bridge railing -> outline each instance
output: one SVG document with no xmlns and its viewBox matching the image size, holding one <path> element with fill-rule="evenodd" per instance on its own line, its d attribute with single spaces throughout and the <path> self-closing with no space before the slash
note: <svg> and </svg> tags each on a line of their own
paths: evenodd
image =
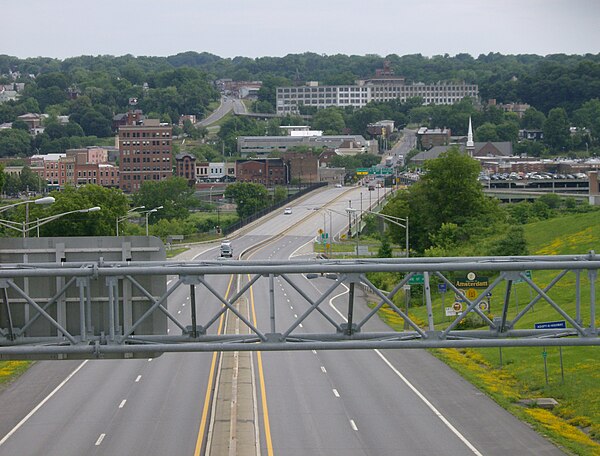
<svg viewBox="0 0 600 456">
<path fill-rule="evenodd" d="M 596 319 L 596 290 L 600 257 L 592 252 L 584 255 L 554 256 L 428 258 L 293 261 L 213 261 L 191 262 L 141 261 L 29 263 L 1 264 L 0 272 L 0 359 L 40 358 L 47 359 L 155 356 L 163 352 L 399 348 L 579 345 L 600 345 Z M 401 304 L 411 288 L 418 287 L 422 291 L 426 319 L 418 319 Z M 373 321 L 384 308 L 404 322 L 404 329 L 373 330 Z M 390 292 L 379 291 L 369 278 L 373 272 L 394 272 L 400 278 Z M 443 290 L 452 296 L 444 319 L 434 318 L 432 289 Z M 191 299 L 184 315 L 175 312 L 169 298 L 181 288 Z M 517 311 L 512 304 L 517 283 L 530 289 L 529 298 Z M 236 318 L 244 330 L 231 334 L 220 333 L 221 318 Z M 223 288 L 223 276 L 239 276 L 239 287 L 230 294 Z M 552 310 L 556 321 L 531 322 L 543 306 Z M 477 315 L 480 326 L 474 329 L 460 329 L 471 315 Z M 492 293 L 500 298 L 493 316 L 486 305 Z M 371 296 L 369 307 L 356 299 L 364 287 Z M 288 300 L 292 301 L 297 317 L 289 324 Z M 276 280 L 288 291 L 285 295 L 274 286 Z M 306 285 L 310 279 L 320 291 Z"/>
</svg>

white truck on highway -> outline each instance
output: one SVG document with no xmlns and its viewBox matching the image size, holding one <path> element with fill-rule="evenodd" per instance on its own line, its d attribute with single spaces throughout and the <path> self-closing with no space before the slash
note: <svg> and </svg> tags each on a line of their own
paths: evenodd
<svg viewBox="0 0 600 456">
<path fill-rule="evenodd" d="M 223 240 L 221 243 L 220 248 L 220 256 L 223 257 L 227 257 L 231 258 L 233 255 L 233 248 L 231 244 L 231 241 L 227 240 Z"/>
</svg>

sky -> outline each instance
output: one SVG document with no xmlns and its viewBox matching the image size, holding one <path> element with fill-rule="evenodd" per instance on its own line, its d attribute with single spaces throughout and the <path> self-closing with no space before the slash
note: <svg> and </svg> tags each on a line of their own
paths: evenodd
<svg viewBox="0 0 600 456">
<path fill-rule="evenodd" d="M 22 58 L 42 56 L 62 59 L 82 55 L 105 55 L 166 56 L 188 51 L 208 52 L 225 58 L 279 56 L 308 52 L 331 55 L 337 54 L 356 55 L 422 54 L 426 56 L 467 53 L 475 57 L 492 52 L 507 54 L 600 54 L 600 0 L 302 0 L 176 0 L 31 0 L 1 2 L 0 53 Z"/>
</svg>

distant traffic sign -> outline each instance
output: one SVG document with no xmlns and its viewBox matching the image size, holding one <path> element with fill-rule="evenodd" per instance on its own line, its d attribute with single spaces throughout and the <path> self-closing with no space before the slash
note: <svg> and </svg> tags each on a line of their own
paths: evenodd
<svg viewBox="0 0 600 456">
<path fill-rule="evenodd" d="M 393 174 L 393 169 L 389 168 L 372 168 L 369 170 L 369 174 L 378 175 L 389 175 Z"/>
<path fill-rule="evenodd" d="M 468 288 L 465 295 L 469 300 L 471 300 L 475 299 L 478 295 L 477 290 L 474 288 Z"/>
<path fill-rule="evenodd" d="M 535 323 L 534 326 L 535 329 L 565 329 L 566 327 L 566 321 L 562 320 L 564 321 L 543 322 L 539 323 Z"/>
<path fill-rule="evenodd" d="M 438 286 L 438 292 L 443 293 L 447 292 L 447 284 L 445 283 L 439 283 Z"/>
<path fill-rule="evenodd" d="M 424 284 L 424 275 L 421 273 L 415 273 L 415 274 L 411 276 L 408 282 L 409 285 L 420 285 Z"/>
</svg>

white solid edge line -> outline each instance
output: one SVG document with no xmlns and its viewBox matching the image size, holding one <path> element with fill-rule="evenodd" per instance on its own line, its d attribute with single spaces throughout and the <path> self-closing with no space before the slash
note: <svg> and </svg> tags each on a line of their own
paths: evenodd
<svg viewBox="0 0 600 456">
<path fill-rule="evenodd" d="M 84 360 L 78 367 L 65 378 L 62 382 L 31 411 L 10 431 L 0 441 L 0 446 L 4 444 L 19 428 L 23 425 L 49 400 L 72 378 L 75 374 L 87 364 L 88 360 Z"/>
<path fill-rule="evenodd" d="M 392 370 L 428 407 L 464 444 L 477 456 L 483 456 L 453 425 L 435 408 L 431 402 L 404 377 L 391 363 L 378 349 L 374 349 L 374 351 Z M 346 320 L 345 316 L 333 305 L 333 300 L 346 293 L 340 293 L 329 300 L 330 306 L 345 320 Z M 343 283 L 342 285 L 348 290 L 348 288 Z"/>
<path fill-rule="evenodd" d="M 375 352 L 390 368 L 427 406 L 462 442 L 477 456 L 483 456 L 456 428 L 439 412 L 431 402 L 404 377 L 391 363 L 378 349 L 374 349 Z"/>
</svg>

